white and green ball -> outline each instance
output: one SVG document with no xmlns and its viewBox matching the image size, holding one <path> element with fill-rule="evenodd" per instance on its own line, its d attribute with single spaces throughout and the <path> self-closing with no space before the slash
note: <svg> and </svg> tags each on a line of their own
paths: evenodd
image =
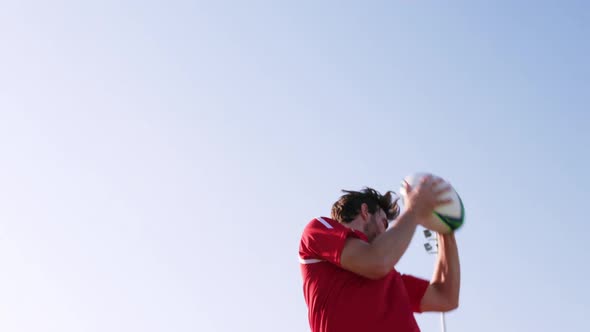
<svg viewBox="0 0 590 332">
<path fill-rule="evenodd" d="M 434 211 L 431 217 L 425 220 L 420 220 L 419 223 L 424 227 L 430 230 L 435 231 L 441 234 L 447 234 L 453 232 L 458 229 L 463 225 L 465 217 L 465 211 L 463 203 L 457 192 L 448 182 L 443 179 L 442 185 L 448 184 L 452 189 L 442 195 L 442 199 L 452 199 L 451 203 L 439 206 Z M 430 175 L 437 179 L 441 177 L 426 173 L 415 173 L 404 178 L 404 181 L 408 183 L 412 188 L 416 188 L 419 184 L 421 179 L 425 176 Z M 402 185 L 400 191 L 402 201 L 406 206 L 407 195 L 402 181 Z"/>
</svg>

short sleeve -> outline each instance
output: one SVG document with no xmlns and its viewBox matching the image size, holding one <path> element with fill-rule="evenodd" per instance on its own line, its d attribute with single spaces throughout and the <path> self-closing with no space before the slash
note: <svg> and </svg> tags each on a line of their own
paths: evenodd
<svg viewBox="0 0 590 332">
<path fill-rule="evenodd" d="M 429 281 L 409 275 L 401 275 L 402 279 L 404 283 L 409 299 L 411 307 L 413 312 L 420 313 L 420 305 L 423 297 L 429 285 Z"/>
<path fill-rule="evenodd" d="M 340 260 L 342 251 L 348 237 L 355 234 L 352 230 L 331 219 L 318 217 L 310 221 L 304 231 L 301 240 L 299 253 L 300 259 L 304 260 L 317 259 L 330 262 L 336 265 L 340 266 Z"/>
</svg>

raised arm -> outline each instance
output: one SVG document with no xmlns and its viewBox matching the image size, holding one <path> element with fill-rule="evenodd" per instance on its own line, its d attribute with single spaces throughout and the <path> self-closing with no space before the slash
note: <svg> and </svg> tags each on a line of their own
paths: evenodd
<svg viewBox="0 0 590 332">
<path fill-rule="evenodd" d="M 421 302 L 421 311 L 435 311 L 444 312 L 456 309 L 459 304 L 460 280 L 460 267 L 458 250 L 454 234 L 438 235 L 438 242 L 439 244 L 438 255 L 433 276 L 431 282 L 426 291 Z"/>
<path fill-rule="evenodd" d="M 397 220 L 396 224 L 387 231 L 379 236 L 371 243 L 366 242 L 355 238 L 348 239 L 343 249 L 341 259 L 342 267 L 365 277 L 373 279 L 378 279 L 383 277 L 389 273 L 405 252 L 414 234 L 417 224 L 415 214 L 411 211 L 406 211 Z"/>
</svg>

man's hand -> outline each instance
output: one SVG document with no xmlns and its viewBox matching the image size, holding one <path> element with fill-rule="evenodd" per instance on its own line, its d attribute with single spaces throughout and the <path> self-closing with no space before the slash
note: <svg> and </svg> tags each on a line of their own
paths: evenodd
<svg viewBox="0 0 590 332">
<path fill-rule="evenodd" d="M 418 185 L 414 189 L 404 180 L 404 188 L 406 192 L 406 212 L 415 216 L 419 221 L 430 217 L 435 208 L 441 205 L 452 203 L 452 199 L 441 199 L 442 195 L 450 190 L 451 186 L 447 184 L 440 178 L 435 178 L 429 175 L 423 177 Z"/>
</svg>

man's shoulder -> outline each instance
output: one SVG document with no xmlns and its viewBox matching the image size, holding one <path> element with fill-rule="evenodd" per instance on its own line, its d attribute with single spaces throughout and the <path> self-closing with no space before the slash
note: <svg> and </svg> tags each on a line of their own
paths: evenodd
<svg viewBox="0 0 590 332">
<path fill-rule="evenodd" d="M 300 254 L 303 254 L 309 251 L 311 252 L 320 250 L 321 249 L 329 248 L 333 245 L 337 243 L 342 239 L 346 237 L 347 228 L 331 218 L 320 216 L 312 219 L 307 223 L 303 230 L 300 241 Z"/>
<path fill-rule="evenodd" d="M 304 229 L 304 233 L 308 231 L 318 230 L 335 229 L 339 229 L 343 227 L 339 222 L 330 218 L 322 216 L 317 216 L 319 217 L 312 218 L 307 224 Z"/>
</svg>

